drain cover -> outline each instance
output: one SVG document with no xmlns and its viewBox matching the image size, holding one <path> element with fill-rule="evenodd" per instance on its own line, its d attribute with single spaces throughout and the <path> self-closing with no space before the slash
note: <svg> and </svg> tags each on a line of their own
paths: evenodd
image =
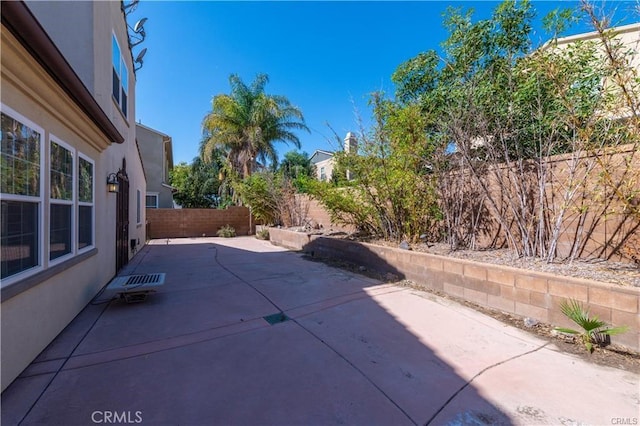
<svg viewBox="0 0 640 426">
<path fill-rule="evenodd" d="M 111 283 L 107 286 L 107 290 L 111 291 L 123 298 L 128 303 L 132 303 L 143 302 L 146 298 L 147 294 L 151 292 L 155 292 L 158 287 L 163 285 L 165 280 L 165 273 L 153 273 L 149 274 L 144 274 L 121 276 L 114 278 Z"/>
<path fill-rule="evenodd" d="M 149 274 L 130 275 L 115 277 L 108 286 L 108 289 L 117 291 L 118 292 L 129 292 L 135 290 L 141 291 L 158 287 L 164 284 L 166 273 L 151 273 Z"/>
<path fill-rule="evenodd" d="M 283 312 L 279 312 L 279 313 L 274 314 L 263 317 L 265 321 L 266 321 L 271 325 L 273 325 L 284 322 L 289 320 L 290 318 L 286 316 Z"/>
</svg>

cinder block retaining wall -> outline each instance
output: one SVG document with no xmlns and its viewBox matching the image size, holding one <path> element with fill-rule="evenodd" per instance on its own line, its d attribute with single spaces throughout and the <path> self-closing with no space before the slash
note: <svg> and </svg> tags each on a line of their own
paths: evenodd
<svg viewBox="0 0 640 426">
<path fill-rule="evenodd" d="M 630 329 L 626 333 L 612 337 L 613 342 L 637 351 L 640 350 L 640 287 L 626 287 L 556 275 L 429 254 L 336 239 L 273 228 L 269 228 L 271 243 L 311 253 L 315 256 L 336 258 L 355 263 L 380 272 L 390 272 L 417 283 L 453 296 L 457 296 L 481 305 L 558 326 L 578 328 L 562 314 L 559 308 L 561 302 L 570 298 L 583 302 L 593 314 L 615 326 L 627 325 Z"/>
<path fill-rule="evenodd" d="M 217 231 L 223 226 L 230 225 L 235 229 L 237 235 L 249 235 L 249 209 L 245 207 L 230 207 L 225 209 L 146 209 L 146 216 L 148 227 L 148 238 L 177 238 L 211 236 L 216 236 Z"/>
</svg>

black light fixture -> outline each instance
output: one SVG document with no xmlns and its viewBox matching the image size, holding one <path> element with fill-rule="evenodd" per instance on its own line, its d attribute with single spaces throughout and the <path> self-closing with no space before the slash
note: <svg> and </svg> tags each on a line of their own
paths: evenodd
<svg viewBox="0 0 640 426">
<path fill-rule="evenodd" d="M 113 193 L 117 193 L 119 190 L 119 184 L 117 176 L 115 173 L 112 173 L 108 175 L 107 180 L 107 187 L 109 192 Z"/>
</svg>

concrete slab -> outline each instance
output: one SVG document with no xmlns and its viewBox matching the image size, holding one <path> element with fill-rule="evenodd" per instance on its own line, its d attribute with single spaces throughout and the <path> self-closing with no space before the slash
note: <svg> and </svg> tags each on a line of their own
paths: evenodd
<svg viewBox="0 0 640 426">
<path fill-rule="evenodd" d="M 616 419 L 638 419 L 640 377 L 628 372 L 600 367 L 561 353 L 543 341 L 458 304 L 409 289 L 386 284 L 320 264 L 251 237 L 156 240 L 145 247 L 120 274 L 166 272 L 166 284 L 143 303 L 127 305 L 120 301 L 86 308 L 2 395 L 2 424 L 47 424 L 82 425 L 112 421 L 149 424 L 299 425 L 364 424 L 611 424 Z M 290 318 L 272 326 L 262 318 L 282 311 Z"/>
<path fill-rule="evenodd" d="M 497 366 L 485 372 L 472 382 L 473 386 L 464 390 L 434 419 L 434 424 L 457 423 L 459 419 L 474 415 L 481 408 L 476 405 L 475 393 L 480 392 L 494 407 L 498 407 L 516 424 L 570 425 L 591 424 L 595 425 L 632 424 L 640 415 L 638 396 L 639 384 L 637 375 L 620 370 L 589 364 L 574 356 L 556 352 L 549 348 L 545 348 L 538 351 Z M 628 419 L 626 423 L 621 423 L 619 419 Z"/>
<path fill-rule="evenodd" d="M 15 380 L 10 386 L 11 390 L 7 389 L 2 393 L 0 404 L 1 417 L 0 418 L 0 424 L 5 425 L 17 425 L 23 419 L 25 415 L 38 400 L 45 389 L 53 378 L 55 374 L 51 373 L 32 377 L 21 377 Z"/>
<path fill-rule="evenodd" d="M 273 306 L 251 288 L 241 283 L 236 282 L 231 284 L 213 285 L 209 288 L 191 289 L 180 291 L 172 291 L 170 283 L 157 293 L 150 295 L 144 303 L 127 304 L 120 300 L 111 303 L 109 307 L 77 349 L 76 354 L 81 354 L 105 350 L 123 346 L 148 342 L 258 318 L 275 312 Z"/>
<path fill-rule="evenodd" d="M 368 424 L 375 418 L 374 424 L 412 424 L 403 414 L 362 376 L 331 350 L 293 323 L 283 323 L 271 327 L 147 355 L 95 366 L 62 371 L 56 379 L 55 388 L 45 394 L 22 424 L 90 424 L 95 411 L 116 410 L 129 413 L 139 413 L 145 424 L 208 424 Z"/>
</svg>

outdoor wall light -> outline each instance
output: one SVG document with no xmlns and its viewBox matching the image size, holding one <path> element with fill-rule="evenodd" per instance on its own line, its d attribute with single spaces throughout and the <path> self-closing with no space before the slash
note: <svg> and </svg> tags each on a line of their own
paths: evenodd
<svg viewBox="0 0 640 426">
<path fill-rule="evenodd" d="M 113 193 L 117 193 L 119 190 L 119 184 L 117 176 L 115 173 L 112 173 L 108 175 L 107 180 L 107 187 L 109 192 Z"/>
</svg>

